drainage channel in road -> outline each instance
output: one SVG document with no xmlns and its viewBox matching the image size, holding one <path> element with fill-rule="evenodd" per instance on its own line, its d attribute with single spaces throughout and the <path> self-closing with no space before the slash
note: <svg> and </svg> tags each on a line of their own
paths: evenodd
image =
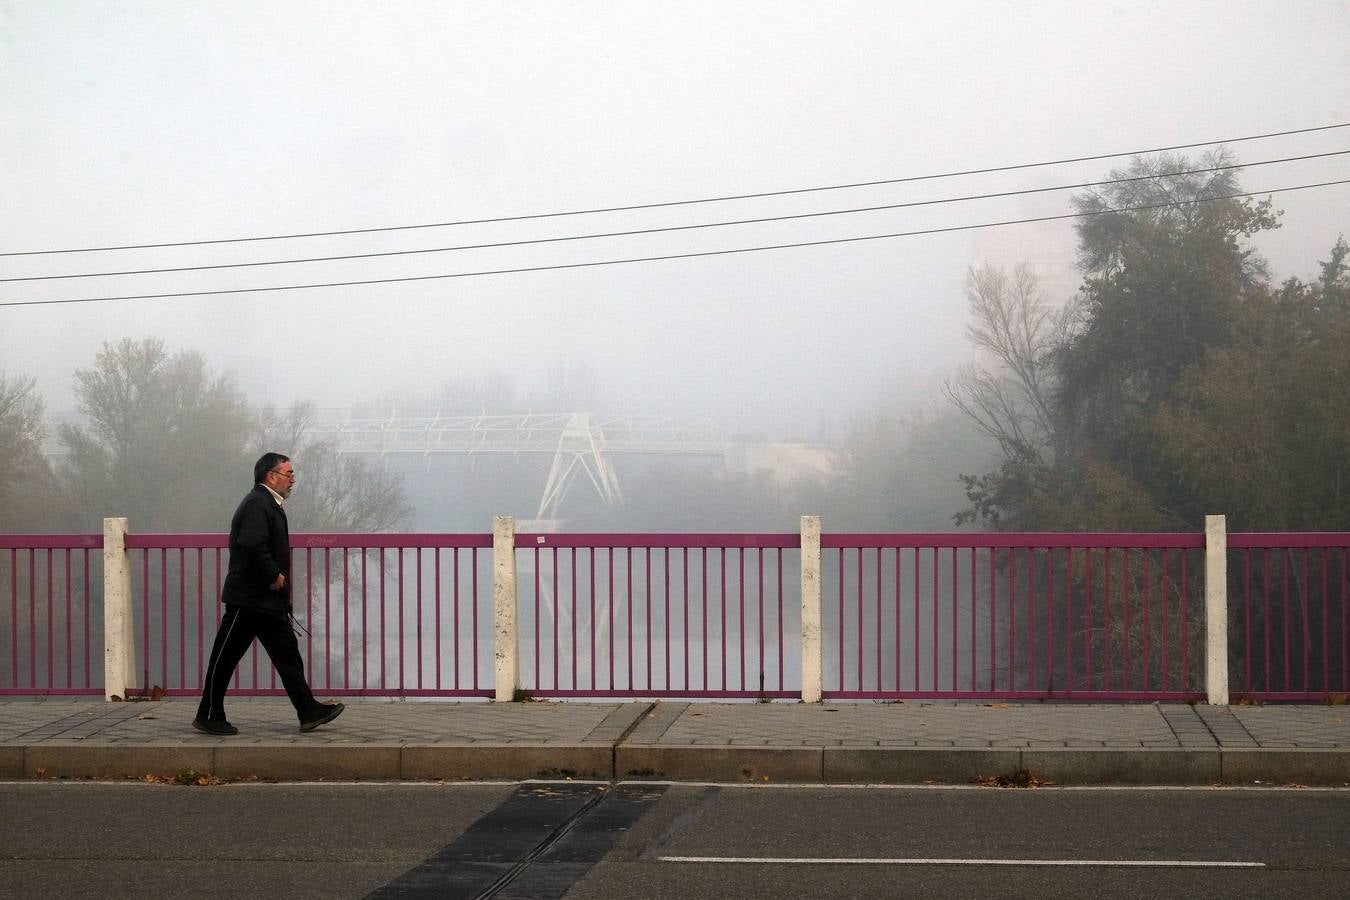
<svg viewBox="0 0 1350 900">
<path fill-rule="evenodd" d="M 565 782 L 523 784 L 498 806 L 473 823 L 458 838 L 414 868 L 368 895 L 367 900 L 389 900 L 393 898 L 494 897 L 509 887 L 509 896 L 539 900 L 560 897 L 607 854 L 619 836 L 636 822 L 666 791 L 665 785 L 586 783 Z"/>
</svg>

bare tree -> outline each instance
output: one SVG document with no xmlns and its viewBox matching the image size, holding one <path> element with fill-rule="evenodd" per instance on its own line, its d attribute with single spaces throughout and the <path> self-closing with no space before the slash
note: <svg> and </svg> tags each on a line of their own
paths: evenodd
<svg viewBox="0 0 1350 900">
<path fill-rule="evenodd" d="M 1033 458 L 1044 463 L 1052 463 L 1056 450 L 1053 410 L 1054 375 L 1053 354 L 1069 329 L 1069 310 L 1056 310 L 1046 302 L 1035 273 L 1023 262 L 1010 273 L 989 265 L 968 269 L 965 291 L 974 321 L 966 328 L 969 339 L 987 355 L 987 361 L 966 366 L 956 380 L 945 382 L 943 390 L 948 399 L 983 431 L 997 442 L 1005 458 Z"/>
<path fill-rule="evenodd" d="M 306 439 L 306 430 L 316 414 L 311 403 L 296 403 L 283 413 L 270 406 L 259 412 L 251 444 L 256 453 L 271 451 L 287 453 L 298 461 L 301 485 L 287 502 L 294 520 L 308 531 L 377 531 L 390 529 L 406 521 L 410 511 L 398 475 L 375 466 L 358 456 L 338 453 L 332 441 Z"/>
<path fill-rule="evenodd" d="M 46 523 L 43 509 L 50 509 L 50 498 L 42 498 L 49 487 L 49 468 L 42 454 L 41 443 L 44 436 L 44 406 L 33 379 L 0 374 L 0 459 L 5 461 L 0 468 L 0 529 L 40 530 Z"/>
</svg>

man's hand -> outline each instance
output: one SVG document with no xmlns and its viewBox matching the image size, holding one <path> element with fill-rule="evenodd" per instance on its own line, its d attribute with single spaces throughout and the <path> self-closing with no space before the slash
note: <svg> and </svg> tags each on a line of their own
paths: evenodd
<svg viewBox="0 0 1350 900">
<path fill-rule="evenodd" d="M 279 573 L 270 586 L 270 589 L 276 591 L 282 590 L 286 582 L 284 574 Z"/>
</svg>

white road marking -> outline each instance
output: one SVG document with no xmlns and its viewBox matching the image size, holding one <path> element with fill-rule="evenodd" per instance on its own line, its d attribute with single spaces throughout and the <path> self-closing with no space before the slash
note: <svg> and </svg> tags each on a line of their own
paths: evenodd
<svg viewBox="0 0 1350 900">
<path fill-rule="evenodd" d="M 1262 862 L 1240 861 L 1165 860 L 1084 860 L 1062 859 L 979 859 L 957 858 L 818 858 L 661 856 L 656 859 L 660 862 L 692 863 L 803 865 L 966 865 L 989 866 L 1066 867 L 1147 867 L 1170 868 L 1263 868 L 1266 864 Z"/>
</svg>

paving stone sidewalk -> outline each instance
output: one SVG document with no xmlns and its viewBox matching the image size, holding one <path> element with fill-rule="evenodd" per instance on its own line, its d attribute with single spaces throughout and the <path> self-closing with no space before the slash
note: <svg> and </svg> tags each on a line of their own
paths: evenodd
<svg viewBox="0 0 1350 900">
<path fill-rule="evenodd" d="M 1350 706 L 1194 707 L 1182 704 L 1040 704 L 953 702 L 766 704 L 659 702 L 486 703 L 355 700 L 334 724 L 302 735 L 284 698 L 230 698 L 228 715 L 241 731 L 234 737 L 205 736 L 190 729 L 196 702 L 185 698 L 118 704 L 89 699 L 0 699 L 0 778 L 71 777 L 115 778 L 200 772 L 227 778 L 364 780 L 577 777 L 776 782 L 966 782 L 1024 774 L 1055 783 L 1207 784 L 1211 783 L 1350 784 Z"/>
</svg>

